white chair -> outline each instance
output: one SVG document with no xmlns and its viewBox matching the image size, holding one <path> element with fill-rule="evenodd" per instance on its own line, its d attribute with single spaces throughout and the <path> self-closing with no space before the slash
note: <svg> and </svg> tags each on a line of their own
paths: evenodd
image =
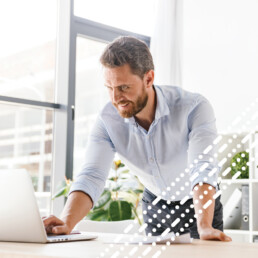
<svg viewBox="0 0 258 258">
<path fill-rule="evenodd" d="M 76 225 L 74 229 L 76 230 L 88 232 L 112 233 L 123 234 L 127 233 L 130 234 L 138 233 L 139 234 L 144 234 L 144 232 L 139 232 L 140 225 L 139 224 L 134 222 L 134 220 L 111 221 L 99 221 L 85 220 L 86 219 L 82 220 Z"/>
</svg>

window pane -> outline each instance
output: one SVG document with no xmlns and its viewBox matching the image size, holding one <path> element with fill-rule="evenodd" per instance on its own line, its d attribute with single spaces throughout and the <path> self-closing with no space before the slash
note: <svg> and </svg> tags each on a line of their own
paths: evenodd
<svg viewBox="0 0 258 258">
<path fill-rule="evenodd" d="M 153 26 L 154 6 L 154 0 L 132 0 L 128 1 L 114 0 L 105 1 L 107 0 L 75 0 L 74 5 L 74 14 L 81 17 L 98 22 L 133 32 L 149 36 L 151 35 Z"/>
<path fill-rule="evenodd" d="M 37 198 L 38 198 L 40 211 L 42 215 L 48 214 L 50 210 L 50 185 L 52 161 L 52 145 L 53 111 L 49 111 L 22 107 L 11 105 L 0 104 L 0 119 L 5 122 L 0 124 L 0 169 L 24 169 L 28 171 L 31 176 Z"/>
<path fill-rule="evenodd" d="M 42 101 L 54 101 L 54 89 L 56 32 L 57 14 L 57 2 L 52 0 L 26 0 L 22 1 L 18 0 L 0 1 L 0 29 L 1 33 L 0 52 L 0 95 L 30 99 Z"/>
<path fill-rule="evenodd" d="M 78 173 L 83 162 L 86 144 L 88 136 L 97 115 L 103 106 L 108 100 L 108 96 L 104 86 L 102 77 L 101 66 L 99 62 L 99 58 L 106 45 L 107 44 L 101 42 L 79 37 L 77 39 L 76 84 L 75 120 L 74 157 L 74 176 Z"/>
</svg>

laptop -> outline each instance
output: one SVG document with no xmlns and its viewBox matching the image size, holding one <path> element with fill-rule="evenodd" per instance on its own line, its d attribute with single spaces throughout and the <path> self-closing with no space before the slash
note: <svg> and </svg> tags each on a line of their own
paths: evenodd
<svg viewBox="0 0 258 258">
<path fill-rule="evenodd" d="M 67 235 L 55 235 L 47 236 L 42 219 L 40 215 L 30 175 L 24 170 L 1 170 L 0 173 L 0 241 L 24 242 L 39 243 L 47 243 L 84 240 L 91 240 L 97 238 L 97 236 L 90 233 L 82 232 L 78 232 Z"/>
</svg>

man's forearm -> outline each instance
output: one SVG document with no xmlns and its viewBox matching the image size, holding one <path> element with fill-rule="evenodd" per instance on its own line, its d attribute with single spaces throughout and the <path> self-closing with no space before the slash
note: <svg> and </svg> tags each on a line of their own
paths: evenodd
<svg viewBox="0 0 258 258">
<path fill-rule="evenodd" d="M 76 224 L 88 214 L 93 205 L 93 203 L 91 199 L 88 195 L 83 192 L 77 191 L 75 191 L 70 194 L 67 201 L 63 211 L 61 215 L 61 219 L 67 224 L 71 231 L 73 229 Z"/>
<path fill-rule="evenodd" d="M 207 228 L 212 227 L 212 223 L 214 214 L 215 200 L 213 199 L 213 195 L 214 195 L 216 191 L 214 187 L 210 186 L 209 184 L 205 184 L 201 185 L 201 186 L 198 184 L 194 187 L 193 192 L 194 192 L 193 197 L 194 206 L 195 210 L 195 214 L 197 215 L 197 223 L 198 231 L 204 228 Z M 210 200 L 211 202 L 208 207 L 202 207 Z"/>
</svg>

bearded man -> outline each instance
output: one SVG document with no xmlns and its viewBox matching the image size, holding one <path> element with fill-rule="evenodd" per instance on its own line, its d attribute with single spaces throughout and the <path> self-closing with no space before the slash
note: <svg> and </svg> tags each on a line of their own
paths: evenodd
<svg viewBox="0 0 258 258">
<path fill-rule="evenodd" d="M 174 86 L 162 86 L 154 85 L 154 66 L 152 57 L 147 45 L 143 42 L 133 37 L 119 37 L 108 45 L 101 56 L 100 61 L 103 67 L 105 84 L 111 100 L 100 113 L 88 140 L 84 166 L 74 183 L 60 219 L 54 216 L 45 218 L 44 223 L 48 233 L 61 234 L 69 234 L 77 223 L 90 211 L 102 193 L 115 153 L 117 153 L 126 164 L 145 186 L 143 197 L 143 220 L 147 224 L 146 235 L 161 235 L 167 228 L 176 233 L 190 232 L 191 237 L 209 240 L 229 241 L 232 239 L 223 233 L 222 207 L 219 196 L 215 201 L 213 197 L 218 190 L 217 177 L 219 170 L 217 163 L 213 156 L 214 148 L 207 152 L 203 152 L 214 140 L 217 136 L 214 113 L 209 101 L 199 94 L 189 92 Z M 159 200 L 155 205 L 151 204 L 159 196 Z"/>
</svg>

